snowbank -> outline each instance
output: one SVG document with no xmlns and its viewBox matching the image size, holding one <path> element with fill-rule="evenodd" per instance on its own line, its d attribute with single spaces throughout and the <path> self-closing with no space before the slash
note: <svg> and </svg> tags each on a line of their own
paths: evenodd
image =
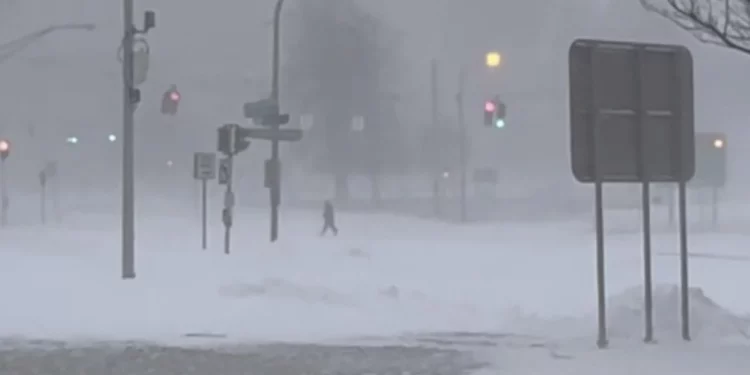
<svg viewBox="0 0 750 375">
<path fill-rule="evenodd" d="M 750 333 L 750 319 L 736 315 L 719 305 L 706 295 L 702 288 L 694 287 L 689 289 L 691 335 L 693 339 L 708 340 L 742 337 L 748 338 Z M 643 286 L 629 288 L 608 298 L 608 308 L 609 330 L 612 338 L 621 337 L 642 337 L 644 330 Z M 653 313 L 655 334 L 657 338 L 662 339 L 681 338 L 680 289 L 677 285 L 662 284 L 654 286 L 653 295 Z"/>
<path fill-rule="evenodd" d="M 702 288 L 694 287 L 689 289 L 691 338 L 695 340 L 707 341 L 750 340 L 750 317 L 734 314 L 708 297 Z M 507 311 L 502 318 L 507 332 L 549 338 L 591 337 L 593 341 L 596 334 L 597 318 L 595 312 L 581 316 L 551 317 L 528 312 L 518 307 Z M 607 310 L 608 335 L 610 339 L 634 339 L 641 340 L 644 336 L 643 286 L 633 286 L 608 297 Z M 667 284 L 654 285 L 653 300 L 654 336 L 659 341 L 674 341 L 681 340 L 680 290 L 677 285 Z"/>
</svg>

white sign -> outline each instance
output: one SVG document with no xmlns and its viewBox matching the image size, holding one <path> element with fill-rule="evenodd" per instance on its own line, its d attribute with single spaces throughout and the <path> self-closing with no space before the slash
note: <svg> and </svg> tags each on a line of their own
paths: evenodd
<svg viewBox="0 0 750 375">
<path fill-rule="evenodd" d="M 198 152 L 194 154 L 194 178 L 197 180 L 210 180 L 216 178 L 216 153 L 208 153 Z"/>
<path fill-rule="evenodd" d="M 218 181 L 220 185 L 227 185 L 231 179 L 232 171 L 232 162 L 230 158 L 224 158 L 219 161 Z"/>
<path fill-rule="evenodd" d="M 300 129 L 304 130 L 308 130 L 312 128 L 314 123 L 314 120 L 313 115 L 309 114 L 305 115 L 301 115 L 299 120 L 300 122 Z"/>
<path fill-rule="evenodd" d="M 364 130 L 365 126 L 365 120 L 363 116 L 355 116 L 352 120 L 352 130 L 356 132 L 360 132 Z"/>
</svg>

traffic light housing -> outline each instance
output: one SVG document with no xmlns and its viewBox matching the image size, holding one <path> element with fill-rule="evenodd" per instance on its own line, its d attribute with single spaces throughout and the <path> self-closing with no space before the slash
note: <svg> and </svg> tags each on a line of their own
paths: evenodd
<svg viewBox="0 0 750 375">
<path fill-rule="evenodd" d="M 494 101 L 493 100 L 489 100 L 485 102 L 484 109 L 484 124 L 487 126 L 492 126 L 494 122 L 494 118 L 496 110 L 496 105 Z"/>
<path fill-rule="evenodd" d="M 503 102 L 498 100 L 496 104 L 496 113 L 495 117 L 494 126 L 497 128 L 504 128 L 506 124 L 506 106 Z"/>
<path fill-rule="evenodd" d="M 485 126 L 499 128 L 504 128 L 506 124 L 506 106 L 503 102 L 498 99 L 494 99 L 485 101 L 484 110 L 484 122 Z"/>
<path fill-rule="evenodd" d="M 248 149 L 251 143 L 249 129 L 243 128 L 235 124 L 228 124 L 218 128 L 217 146 L 217 150 L 226 156 L 235 155 Z"/>
<path fill-rule="evenodd" d="M 9 155 L 10 153 L 11 145 L 9 141 L 4 139 L 3 139 L 1 140 L 0 141 L 0 160 L 5 161 Z"/>
<path fill-rule="evenodd" d="M 161 111 L 162 114 L 172 115 L 176 115 L 178 110 L 180 99 L 181 101 L 181 95 L 174 84 L 164 93 L 162 100 Z"/>
<path fill-rule="evenodd" d="M 225 125 L 218 128 L 217 146 L 217 150 L 223 154 L 228 156 L 234 154 L 234 139 L 236 135 L 236 129 L 229 125 Z"/>
</svg>

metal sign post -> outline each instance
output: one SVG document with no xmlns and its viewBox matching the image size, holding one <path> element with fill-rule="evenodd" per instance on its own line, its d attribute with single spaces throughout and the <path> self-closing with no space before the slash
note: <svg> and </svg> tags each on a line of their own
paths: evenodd
<svg viewBox="0 0 750 375">
<path fill-rule="evenodd" d="M 206 153 L 198 152 L 194 154 L 194 179 L 201 181 L 201 204 L 202 210 L 201 214 L 202 218 L 202 249 L 207 249 L 207 181 L 215 179 L 217 174 L 216 165 L 216 153 Z"/>
<path fill-rule="evenodd" d="M 597 343 L 600 348 L 607 347 L 604 255 L 603 183 L 642 183 L 645 335 L 645 342 L 653 341 L 653 313 L 651 272 L 650 182 L 677 182 L 679 189 L 682 311 L 683 339 L 690 340 L 689 328 L 686 207 L 684 186 L 695 174 L 695 159 L 693 95 L 693 68 L 691 52 L 681 46 L 578 39 L 572 43 L 569 52 L 571 155 L 573 174 L 580 183 L 595 183 L 596 227 L 596 251 L 599 331 Z"/>
</svg>

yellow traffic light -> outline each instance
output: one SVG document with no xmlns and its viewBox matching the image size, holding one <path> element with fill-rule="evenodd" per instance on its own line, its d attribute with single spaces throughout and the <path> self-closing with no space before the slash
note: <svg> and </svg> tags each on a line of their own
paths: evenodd
<svg viewBox="0 0 750 375">
<path fill-rule="evenodd" d="M 502 56 L 499 52 L 493 51 L 492 52 L 488 52 L 486 55 L 486 65 L 491 68 L 495 68 L 500 66 L 502 62 Z"/>
<path fill-rule="evenodd" d="M 724 141 L 721 139 L 715 139 L 713 143 L 713 146 L 718 149 L 723 148 L 724 146 Z"/>
</svg>

